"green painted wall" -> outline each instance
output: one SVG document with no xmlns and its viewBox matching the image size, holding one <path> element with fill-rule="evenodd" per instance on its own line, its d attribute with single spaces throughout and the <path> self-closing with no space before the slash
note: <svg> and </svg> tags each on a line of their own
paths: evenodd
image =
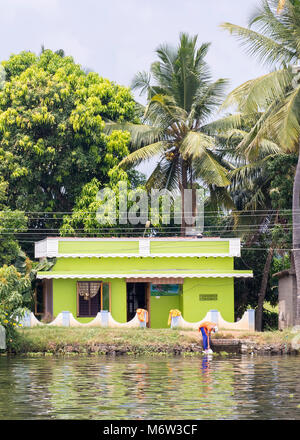
<svg viewBox="0 0 300 440">
<path fill-rule="evenodd" d="M 229 241 L 201 241 L 201 240 L 194 242 L 185 241 L 187 242 L 180 241 L 176 241 L 170 240 L 169 242 L 163 241 L 154 241 L 150 242 L 150 253 L 159 253 L 163 254 L 174 253 L 203 253 L 207 254 L 222 253 L 229 253 Z"/>
<path fill-rule="evenodd" d="M 112 317 L 117 321 L 123 323 L 127 321 L 127 296 L 126 283 L 125 279 L 110 279 L 111 285 L 111 309 Z"/>
<path fill-rule="evenodd" d="M 224 319 L 230 322 L 234 322 L 234 282 L 233 278 L 202 278 L 198 279 L 185 279 L 183 286 L 183 316 L 186 321 L 191 322 L 201 321 L 209 310 L 217 310 L 221 312 L 223 319 Z M 199 301 L 199 294 L 218 294 L 218 301 Z"/>
<path fill-rule="evenodd" d="M 224 319 L 228 321 L 234 321 L 234 295 L 233 278 L 186 278 L 183 285 L 183 295 L 178 296 L 162 297 L 158 299 L 151 297 L 151 328 L 162 328 L 167 327 L 168 316 L 170 309 L 178 309 L 182 312 L 184 319 L 190 322 L 200 321 L 210 309 L 216 309 L 220 311 Z M 52 272 L 67 271 L 93 273 L 98 273 L 102 271 L 116 271 L 120 270 L 130 272 L 130 270 L 152 270 L 174 269 L 174 276 L 176 276 L 176 269 L 221 270 L 219 271 L 233 270 L 233 258 L 228 257 L 222 258 L 206 258 L 182 257 L 158 258 L 58 258 Z M 61 311 L 69 310 L 77 320 L 76 279 L 53 279 L 53 312 L 56 317 Z M 111 282 L 112 317 L 119 322 L 127 322 L 127 304 L 126 283 L 125 279 L 105 279 L 106 282 Z M 204 294 L 218 293 L 218 301 L 199 301 L 199 293 Z M 92 318 L 77 318 L 81 322 L 89 322 Z"/>
<path fill-rule="evenodd" d="M 162 296 L 158 299 L 155 297 L 151 297 L 150 305 L 151 311 L 151 328 L 169 328 L 168 323 L 169 311 L 172 309 L 180 309 L 180 295 L 174 296 L 168 296 L 162 297 Z"/>
<path fill-rule="evenodd" d="M 73 254 L 80 253 L 116 253 L 139 253 L 139 240 L 109 241 L 88 241 L 70 240 L 62 241 L 60 240 L 58 244 L 58 251 L 61 253 L 69 253 Z M 169 241 L 150 241 L 150 251 L 154 253 L 206 253 L 210 254 L 217 253 L 229 253 L 229 241 L 206 241 L 202 240 L 196 241 L 181 241 L 171 240 Z"/>
<path fill-rule="evenodd" d="M 76 309 L 77 305 L 76 290 L 76 280 L 72 279 L 53 279 L 53 314 L 55 318 L 60 312 L 65 311 L 71 311 L 76 319 Z M 90 319 L 82 318 L 81 322 L 88 322 Z"/>
<path fill-rule="evenodd" d="M 122 253 L 139 253 L 139 245 L 138 241 L 74 241 L 59 241 L 58 245 L 58 249 L 59 253 L 73 254 L 80 253 L 85 254 L 83 253 L 91 254 L 95 253 L 99 254 Z"/>
<path fill-rule="evenodd" d="M 148 270 L 152 271 L 157 270 L 159 273 L 165 269 L 173 270 L 176 277 L 176 270 L 221 270 L 219 271 L 233 270 L 233 257 L 212 257 L 208 258 L 204 257 L 199 258 L 195 257 L 169 257 L 163 258 L 159 257 L 155 258 L 151 257 L 125 257 L 121 258 L 115 257 L 99 258 L 95 257 L 87 258 L 58 258 L 52 272 L 69 271 L 82 273 L 83 272 L 94 274 L 102 272 L 126 273 L 130 273 L 130 270 Z"/>
<path fill-rule="evenodd" d="M 53 279 L 53 315 L 56 317 L 61 311 L 70 311 L 79 322 L 86 323 L 95 318 L 77 318 L 77 279 Z M 111 282 L 111 309 L 112 317 L 117 321 L 122 323 L 127 321 L 127 303 L 126 282 L 122 279 L 105 279 L 105 282 Z M 80 281 L 93 281 L 90 279 L 80 279 Z"/>
</svg>

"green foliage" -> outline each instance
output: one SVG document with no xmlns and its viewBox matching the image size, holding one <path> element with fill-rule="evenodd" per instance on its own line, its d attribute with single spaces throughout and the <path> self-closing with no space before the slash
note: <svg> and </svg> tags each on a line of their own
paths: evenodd
<svg viewBox="0 0 300 440">
<path fill-rule="evenodd" d="M 292 201 L 294 178 L 298 157 L 296 154 L 281 154 L 274 157 L 268 161 L 266 166 L 270 179 L 270 195 L 272 203 L 274 209 L 282 209 L 290 210 L 292 205 Z"/>
<path fill-rule="evenodd" d="M 6 205 L 8 183 L 0 177 L 0 267 L 5 264 L 9 265 L 14 263 L 21 250 L 18 242 L 16 239 L 16 234 L 27 230 L 27 218 L 23 212 L 15 210 L 15 211 L 10 210 Z"/>
<path fill-rule="evenodd" d="M 231 92 L 224 103 L 229 106 L 236 105 L 239 112 L 251 114 L 260 110 L 261 116 L 258 122 L 254 124 L 249 134 L 242 142 L 243 148 L 247 148 L 248 154 L 256 152 L 260 141 L 265 138 L 274 140 L 286 153 L 297 151 L 300 128 L 299 122 L 300 118 L 300 83 L 292 72 L 292 65 L 296 63 L 300 57 L 299 35 L 300 29 L 300 12 L 299 5 L 286 1 L 286 6 L 280 14 L 276 13 L 277 5 L 277 0 L 262 0 L 250 21 L 248 29 L 229 23 L 224 23 L 222 26 L 241 41 L 241 43 L 251 55 L 266 63 L 274 68 L 270 73 L 246 82 Z"/>
<path fill-rule="evenodd" d="M 263 319 L 262 317 L 263 329 L 264 331 L 268 331 L 277 330 L 278 328 L 278 313 L 273 311 L 263 309 Z"/>
<path fill-rule="evenodd" d="M 9 350 L 13 349 L 17 337 L 16 328 L 21 324 L 18 324 L 18 317 L 21 317 L 24 312 L 25 308 L 28 304 L 28 299 L 31 298 L 31 283 L 29 275 L 22 276 L 14 266 L 9 266 L 5 265 L 0 268 L 0 324 L 3 325 L 6 330 L 7 343 Z"/>
<path fill-rule="evenodd" d="M 32 52 L 23 52 L 12 56 L 2 64 L 6 70 L 7 78 L 4 88 L 0 92 L 0 173 L 8 184 L 8 205 L 13 209 L 22 209 L 28 211 L 69 211 L 84 184 L 96 178 L 103 184 L 109 182 L 108 171 L 128 154 L 129 134 L 125 132 L 115 131 L 109 135 L 103 133 L 104 119 L 115 121 L 126 121 L 135 120 L 135 104 L 129 89 L 115 84 L 92 72 L 86 74 L 79 65 L 75 64 L 72 58 L 44 49 L 39 57 Z"/>
<path fill-rule="evenodd" d="M 244 313 L 249 306 L 254 309 L 256 308 L 258 299 L 258 293 L 260 289 L 263 273 L 263 271 L 268 251 L 266 249 L 270 244 L 270 236 L 264 234 L 259 236 L 258 241 L 251 244 L 251 249 L 243 246 L 241 253 L 241 258 L 235 259 L 235 269 L 244 270 L 253 270 L 253 279 L 246 278 L 244 279 L 235 278 L 235 317 L 241 318 Z M 272 296 L 272 292 L 268 283 L 266 294 L 266 300 L 271 301 Z"/>
<path fill-rule="evenodd" d="M 20 247 L 18 242 L 15 237 L 15 234 L 27 230 L 27 220 L 23 212 L 19 211 L 4 210 L 0 212 L 0 266 L 5 264 L 9 265 L 14 263 L 20 251 Z"/>
<path fill-rule="evenodd" d="M 138 176 L 137 172 L 134 173 L 133 182 L 137 184 L 137 188 L 133 188 L 128 178 L 127 173 L 117 168 L 111 170 L 111 184 L 104 189 L 112 191 L 115 198 L 111 197 L 110 191 L 105 198 L 106 210 L 103 214 L 99 213 L 103 205 L 103 201 L 97 197 L 99 191 L 103 189 L 101 183 L 95 178 L 90 182 L 83 186 L 81 194 L 77 199 L 72 215 L 66 215 L 63 220 L 63 224 L 59 232 L 63 236 L 73 235 L 78 236 L 84 235 L 101 236 L 107 234 L 109 230 L 107 228 L 113 227 L 113 235 L 116 236 L 123 233 L 125 228 L 128 234 L 134 229 L 128 224 L 119 224 L 119 213 L 120 203 L 119 192 L 124 188 L 123 196 L 129 197 L 131 189 L 135 189 L 137 195 L 140 190 L 146 190 L 141 184 L 144 178 Z M 132 207 L 134 202 L 128 200 L 127 205 L 128 210 Z"/>
</svg>

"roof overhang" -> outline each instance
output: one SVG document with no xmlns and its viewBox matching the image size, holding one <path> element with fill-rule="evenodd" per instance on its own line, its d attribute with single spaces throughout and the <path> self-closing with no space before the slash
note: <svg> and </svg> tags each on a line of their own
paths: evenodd
<svg viewBox="0 0 300 440">
<path fill-rule="evenodd" d="M 111 273 L 97 273 L 99 274 L 91 273 L 70 273 L 66 272 L 62 273 L 54 272 L 48 271 L 50 272 L 37 272 L 37 279 L 116 279 L 147 279 L 164 278 L 164 279 L 168 278 L 173 280 L 176 278 L 182 279 L 183 278 L 250 278 L 254 277 L 252 272 L 235 271 L 223 273 L 224 272 L 201 272 L 187 273 L 176 271 L 176 274 L 172 273 Z"/>
</svg>

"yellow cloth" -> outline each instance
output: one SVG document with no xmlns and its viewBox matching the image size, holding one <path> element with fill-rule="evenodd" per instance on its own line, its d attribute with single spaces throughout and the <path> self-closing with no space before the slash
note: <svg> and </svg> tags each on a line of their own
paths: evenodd
<svg viewBox="0 0 300 440">
<path fill-rule="evenodd" d="M 147 324 L 148 320 L 148 314 L 147 310 L 141 309 L 137 309 L 136 312 L 138 316 L 139 321 L 144 322 L 146 321 Z"/>
<path fill-rule="evenodd" d="M 171 309 L 173 310 L 170 310 L 169 314 L 168 325 L 172 324 L 171 323 L 172 316 L 173 317 L 181 316 L 181 312 L 180 311 L 176 309 Z"/>
</svg>

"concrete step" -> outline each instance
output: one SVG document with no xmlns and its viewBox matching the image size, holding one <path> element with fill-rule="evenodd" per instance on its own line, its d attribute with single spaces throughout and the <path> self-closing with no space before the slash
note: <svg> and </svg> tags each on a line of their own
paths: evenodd
<svg viewBox="0 0 300 440">
<path fill-rule="evenodd" d="M 216 352 L 225 351 L 231 353 L 241 353 L 241 341 L 234 339 L 213 339 L 211 342 L 211 346 L 212 350 Z"/>
</svg>

